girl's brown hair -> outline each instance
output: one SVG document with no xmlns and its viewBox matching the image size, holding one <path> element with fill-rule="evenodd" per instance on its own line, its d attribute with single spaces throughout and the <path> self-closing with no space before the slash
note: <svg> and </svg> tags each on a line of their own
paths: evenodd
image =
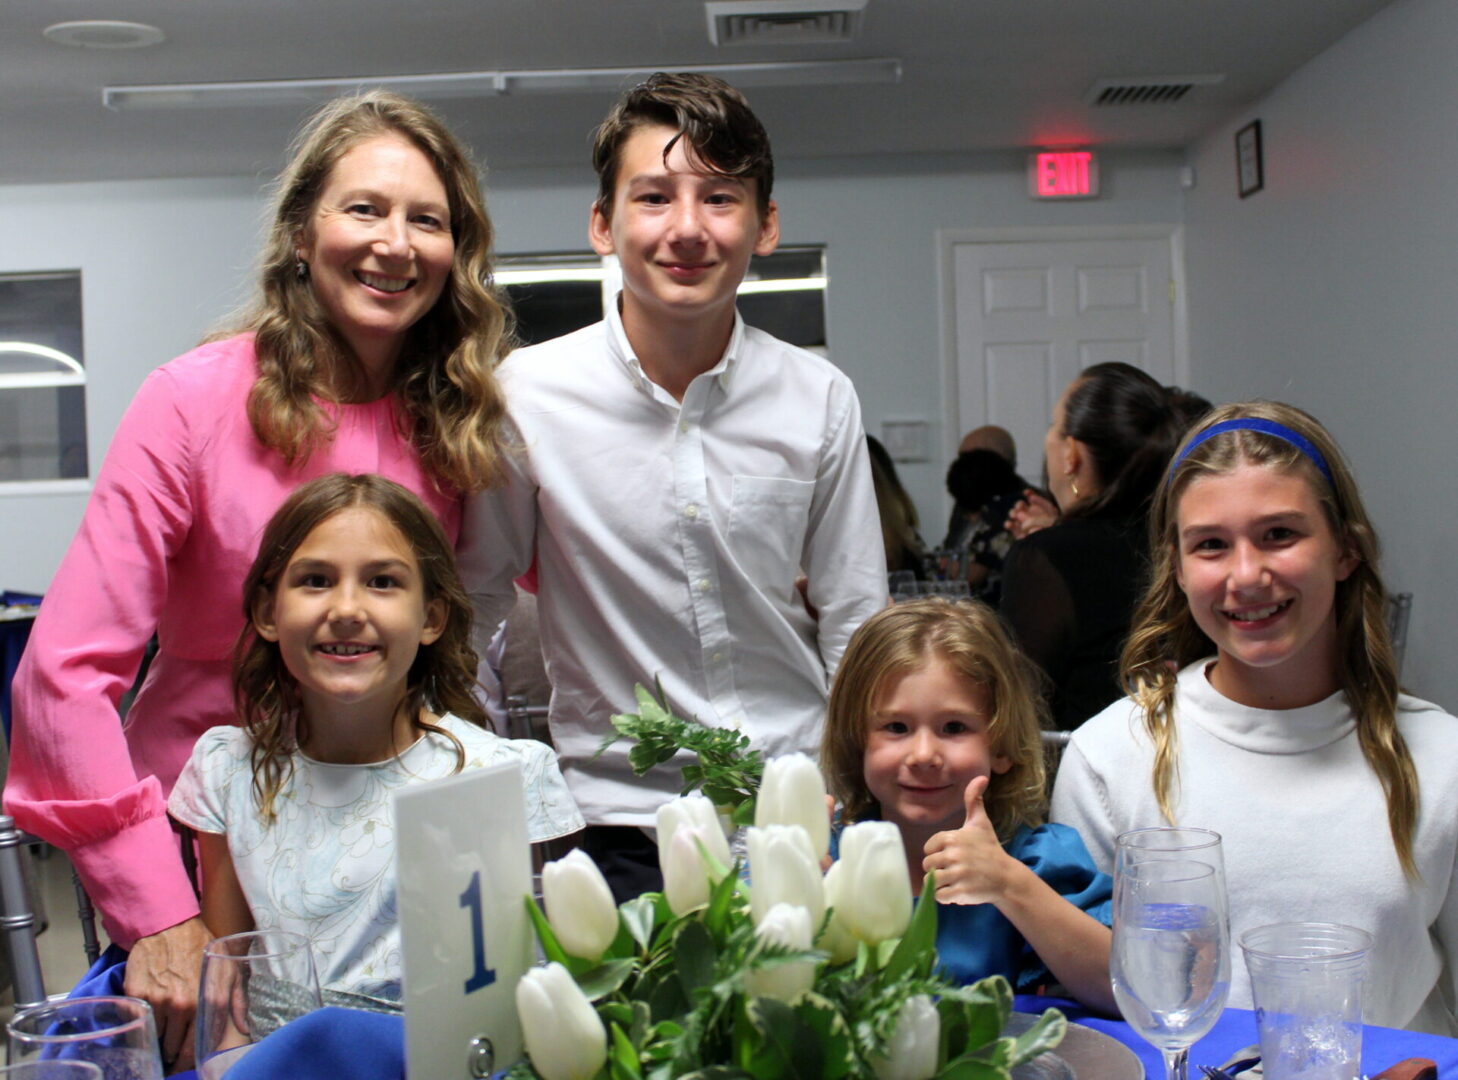
<svg viewBox="0 0 1458 1080">
<path fill-rule="evenodd" d="M 992 754 L 1008 757 L 1012 766 L 1004 773 L 992 776 L 984 798 L 984 806 L 1000 840 L 1006 844 L 1020 825 L 1036 826 L 1045 818 L 1045 773 L 1041 731 L 1046 714 L 1034 667 L 1013 644 L 993 611 L 981 602 L 953 602 L 935 597 L 902 603 L 875 614 L 852 635 L 831 688 L 821 752 L 821 767 L 848 823 L 876 814 L 877 808 L 863 778 L 869 719 L 895 680 L 938 658 L 985 690 L 992 709 L 986 734 Z"/>
<path fill-rule="evenodd" d="M 399 403 L 400 423 L 432 477 L 463 492 L 489 487 L 499 477 L 505 407 L 494 369 L 512 344 L 509 308 L 492 283 L 492 226 L 481 197 L 477 170 L 466 149 L 430 110 L 408 99 L 383 90 L 332 101 L 313 115 L 295 140 L 290 161 L 278 181 L 262 261 L 259 297 L 235 329 L 254 333 L 259 375 L 248 397 L 248 416 L 258 439 L 294 465 L 331 437 L 331 423 L 318 401 L 336 399 L 340 385 L 360 376 L 356 360 L 320 304 L 296 255 L 300 241 L 307 234 L 321 193 L 339 159 L 362 142 L 385 135 L 403 138 L 426 155 L 447 192 L 454 252 L 450 276 L 437 304 L 410 328 L 395 368 L 392 391 Z"/>
<path fill-rule="evenodd" d="M 464 763 L 464 748 L 454 734 L 424 719 L 424 712 L 450 713 L 483 727 L 490 723 L 473 693 L 478 658 L 471 645 L 472 606 L 457 573 L 452 547 L 438 521 L 417 496 L 397 483 L 375 475 L 335 473 L 300 486 L 271 517 L 243 587 L 244 627 L 234 649 L 233 694 L 236 719 L 252 738 L 253 788 L 263 819 L 274 821 L 273 801 L 292 770 L 292 754 L 307 732 L 296 681 L 283 661 L 279 645 L 258 635 L 253 622 L 261 599 L 273 594 L 291 558 L 313 530 L 337 513 L 354 508 L 371 509 L 400 531 L 418 562 L 426 604 L 440 600 L 445 610 L 444 627 L 433 644 L 422 643 L 409 671 L 405 696 L 400 706 L 417 731 L 439 735 L 454 744 L 458 772 Z"/>
<path fill-rule="evenodd" d="M 1215 651 L 1214 645 L 1196 624 L 1178 580 L 1178 507 L 1185 490 L 1198 477 L 1227 474 L 1244 465 L 1257 465 L 1304 477 L 1319 501 L 1334 536 L 1360 560 L 1352 574 L 1336 585 L 1335 602 L 1339 651 L 1333 673 L 1355 715 L 1360 748 L 1384 788 L 1391 835 L 1402 866 L 1409 877 L 1417 874 L 1411 846 L 1419 810 L 1418 781 L 1411 755 L 1396 724 L 1397 670 L 1387 624 L 1387 596 L 1378 568 L 1379 544 L 1349 467 L 1333 439 L 1317 420 L 1294 406 L 1264 400 L 1225 405 L 1208 414 L 1188 435 L 1175 455 L 1177 462 L 1156 496 L 1150 516 L 1152 581 L 1135 615 L 1121 660 L 1122 682 L 1142 710 L 1154 749 L 1153 788 L 1164 817 L 1173 824 L 1177 799 L 1178 743 L 1173 717 L 1177 671 Z M 1317 450 L 1327 463 L 1330 479 L 1293 443 L 1265 432 L 1237 429 L 1217 433 L 1179 457 L 1206 429 L 1223 422 L 1244 418 L 1273 421 L 1293 431 Z"/>
</svg>

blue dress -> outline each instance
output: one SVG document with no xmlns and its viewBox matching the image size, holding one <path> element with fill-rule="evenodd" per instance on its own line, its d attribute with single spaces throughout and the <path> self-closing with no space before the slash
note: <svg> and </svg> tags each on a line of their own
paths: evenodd
<svg viewBox="0 0 1458 1080">
<path fill-rule="evenodd" d="M 937 914 L 937 949 L 944 974 L 963 985 L 997 973 L 1006 977 L 1018 993 L 1033 993 L 1052 980 L 1047 967 L 1009 920 L 991 904 L 939 904 Z M 1112 877 L 1096 869 L 1078 831 L 1065 825 L 1047 824 L 1032 828 L 1021 826 L 1004 848 L 1066 900 L 1107 926 L 1112 922 Z M 838 857 L 839 825 L 832 835 L 831 856 Z"/>
</svg>

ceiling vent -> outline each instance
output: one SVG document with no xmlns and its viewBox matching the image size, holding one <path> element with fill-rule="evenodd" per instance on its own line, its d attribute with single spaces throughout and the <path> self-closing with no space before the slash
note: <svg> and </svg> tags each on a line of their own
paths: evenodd
<svg viewBox="0 0 1458 1080">
<path fill-rule="evenodd" d="M 715 46 L 832 44 L 851 41 L 858 35 L 867 0 L 706 0 L 705 7 L 710 40 Z"/>
<path fill-rule="evenodd" d="M 1161 76 L 1130 78 L 1105 78 L 1097 80 L 1083 96 L 1084 103 L 1095 107 L 1141 105 L 1172 105 L 1180 102 L 1197 87 L 1213 85 L 1223 82 L 1226 76 L 1222 74 Z"/>
</svg>

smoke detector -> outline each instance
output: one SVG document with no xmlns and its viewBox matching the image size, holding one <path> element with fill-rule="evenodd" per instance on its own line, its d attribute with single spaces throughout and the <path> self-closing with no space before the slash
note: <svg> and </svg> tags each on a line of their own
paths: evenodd
<svg viewBox="0 0 1458 1080">
<path fill-rule="evenodd" d="M 1083 96 L 1082 100 L 1087 105 L 1096 107 L 1134 105 L 1176 104 L 1197 87 L 1219 84 L 1225 80 L 1225 74 L 1204 74 L 1200 75 L 1155 76 L 1124 78 L 1102 78 L 1097 80 Z"/>
<path fill-rule="evenodd" d="M 710 40 L 715 46 L 831 44 L 852 41 L 859 32 L 867 0 L 706 0 L 705 7 Z"/>
</svg>

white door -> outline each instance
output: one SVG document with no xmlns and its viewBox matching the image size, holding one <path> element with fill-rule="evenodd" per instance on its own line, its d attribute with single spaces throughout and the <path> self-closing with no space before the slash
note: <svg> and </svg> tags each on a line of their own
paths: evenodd
<svg viewBox="0 0 1458 1080">
<path fill-rule="evenodd" d="M 1043 438 L 1059 395 L 1081 370 L 1104 361 L 1123 361 L 1143 369 L 1164 384 L 1176 382 L 1176 318 L 1172 235 L 1163 229 L 1161 235 L 985 241 L 955 234 L 942 236 L 944 274 L 953 311 L 943 315 L 948 329 L 949 426 L 954 440 L 981 424 L 997 424 L 1011 431 L 1017 443 L 1020 471 L 1031 481 L 1040 476 Z"/>
</svg>

